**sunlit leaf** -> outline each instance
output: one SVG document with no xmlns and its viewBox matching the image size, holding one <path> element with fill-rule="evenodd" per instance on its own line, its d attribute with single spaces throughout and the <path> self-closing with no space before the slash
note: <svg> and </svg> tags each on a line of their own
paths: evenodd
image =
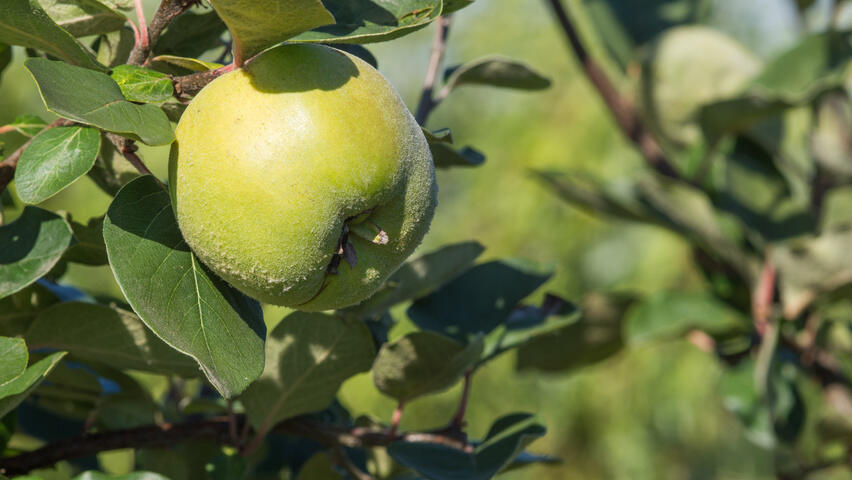
<svg viewBox="0 0 852 480">
<path fill-rule="evenodd" d="M 134 65 L 119 65 L 112 70 L 110 76 L 119 86 L 124 97 L 132 102 L 153 103 L 163 102 L 173 96 L 174 90 L 171 79 L 165 74 Z"/>
</svg>

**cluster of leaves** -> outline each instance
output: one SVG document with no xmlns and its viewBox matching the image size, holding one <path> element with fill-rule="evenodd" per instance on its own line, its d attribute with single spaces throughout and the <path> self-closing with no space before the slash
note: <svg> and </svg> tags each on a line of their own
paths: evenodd
<svg viewBox="0 0 852 480">
<path fill-rule="evenodd" d="M 666 175 L 653 168 L 636 177 L 608 182 L 577 172 L 537 172 L 537 177 L 565 200 L 588 211 L 618 219 L 655 225 L 675 233 L 692 247 L 694 265 L 706 281 L 700 292 L 668 291 L 639 299 L 624 317 L 624 337 L 632 343 L 692 336 L 696 343 L 716 354 L 724 371 L 720 386 L 725 406 L 741 420 L 749 439 L 776 453 L 777 469 L 786 478 L 801 478 L 811 471 L 848 463 L 850 423 L 846 403 L 852 396 L 849 341 L 852 322 L 848 292 L 852 277 L 849 194 L 852 168 L 852 93 L 850 79 L 852 26 L 845 22 L 848 3 L 837 1 L 832 15 L 817 2 L 777 1 L 778 9 L 801 15 L 801 32 L 782 29 L 779 34 L 797 36 L 794 46 L 762 59 L 764 48 L 748 40 L 767 42 L 767 31 L 758 38 L 734 38 L 727 33 L 732 22 L 758 24 L 765 20 L 764 10 L 748 15 L 750 2 L 733 3 L 695 0 L 587 0 L 575 6 L 574 14 L 591 20 L 598 37 L 611 54 L 610 68 L 621 73 L 625 90 L 633 88 L 642 121 L 676 171 Z M 713 8 L 723 3 L 741 17 L 720 21 Z"/>
<path fill-rule="evenodd" d="M 463 431 L 466 388 L 458 414 L 447 428 L 407 435 L 369 418 L 353 418 L 335 399 L 341 383 L 358 373 L 372 370 L 377 389 L 403 405 L 419 397 L 446 390 L 501 353 L 541 342 L 578 347 L 554 360 L 533 348 L 521 357 L 525 367 L 550 369 L 583 364 L 608 356 L 622 343 L 612 314 L 582 316 L 565 301 L 549 295 L 540 307 L 521 305 L 521 301 L 539 288 L 551 274 L 511 260 L 474 264 L 483 249 L 477 242 L 451 245 L 405 264 L 373 297 L 352 308 L 328 313 L 291 313 L 268 332 L 260 306 L 209 272 L 182 240 L 167 192 L 134 152 L 133 142 L 164 146 L 174 141 L 173 127 L 188 100 L 180 79 L 218 70 L 226 60 L 245 60 L 282 41 L 332 44 L 376 63 L 363 44 L 396 39 L 473 2 L 469 0 L 338 1 L 334 0 L 209 0 L 213 10 L 186 1 L 164 0 L 152 24 L 171 11 L 170 24 L 147 39 L 127 26 L 130 0 L 4 0 L 0 5 L 0 71 L 11 61 L 11 45 L 27 47 L 25 64 L 55 122 L 24 114 L 3 129 L 28 140 L 0 166 L 14 170 L 14 190 L 3 190 L 2 215 L 15 218 L 0 230 L 0 478 L 46 467 L 29 478 L 103 479 L 94 462 L 92 453 L 116 447 L 105 440 L 116 429 L 130 448 L 136 431 L 146 447 L 137 449 L 132 467 L 149 471 L 109 479 L 220 478 L 350 478 L 371 474 L 378 478 L 487 479 L 508 468 L 551 459 L 522 452 L 526 445 L 546 432 L 533 414 L 511 414 L 497 420 L 483 440 L 469 443 Z M 527 89 L 547 88 L 549 81 L 524 65 L 506 58 L 492 57 L 449 68 L 432 108 L 461 85 L 483 85 Z M 63 190 L 85 174 L 114 199 L 105 215 L 80 223 L 68 216 L 35 206 Z M 111 267 L 124 298 L 94 297 L 61 281 L 69 263 Z M 485 157 L 471 147 L 455 150 L 448 129 L 427 134 L 437 167 L 478 165 Z M 213 424 L 224 415 L 230 428 L 225 438 L 201 430 L 169 449 L 169 433 Z M 389 342 L 388 331 L 395 323 L 389 309 L 405 303 L 416 331 Z M 82 437 L 88 456 L 50 457 L 63 449 L 49 442 L 97 431 L 102 437 Z M 312 433 L 301 436 L 292 419 L 308 422 Z M 325 441 L 344 432 L 348 442 Z M 152 431 L 150 426 L 166 422 L 172 427 Z M 44 451 L 52 461 L 37 460 Z M 154 446 L 151 435 L 163 438 Z"/>
</svg>

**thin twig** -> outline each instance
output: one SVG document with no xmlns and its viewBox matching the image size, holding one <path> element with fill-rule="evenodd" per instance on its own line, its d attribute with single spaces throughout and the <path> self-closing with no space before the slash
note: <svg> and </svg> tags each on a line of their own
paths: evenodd
<svg viewBox="0 0 852 480">
<path fill-rule="evenodd" d="M 451 424 L 460 429 L 464 427 L 465 423 L 465 416 L 471 387 L 473 370 L 468 369 L 465 374 L 463 380 L 463 389 L 458 409 Z"/>
<path fill-rule="evenodd" d="M 24 151 L 30 144 L 34 140 L 35 136 L 30 138 L 14 152 L 1 162 L 0 163 L 0 194 L 4 190 L 13 179 L 16 167 L 20 158 Z M 73 122 L 64 118 L 60 118 L 50 124 L 41 131 L 62 126 L 69 126 L 73 124 Z"/>
<path fill-rule="evenodd" d="M 12 125 L 3 125 L 5 126 L 0 126 L 0 134 L 4 134 L 9 133 L 13 131 L 15 131 L 15 127 Z"/>
<path fill-rule="evenodd" d="M 564 32 L 573 51 L 581 65 L 587 77 L 597 90 L 614 117 L 620 129 L 637 147 L 649 165 L 663 176 L 680 180 L 686 183 L 692 183 L 682 177 L 666 157 L 659 144 L 648 129 L 644 125 L 639 114 L 631 103 L 621 95 L 602 69 L 589 54 L 582 41 L 577 31 L 560 0 L 548 0 L 561 27 Z"/>
<path fill-rule="evenodd" d="M 128 64 L 139 65 L 144 65 L 148 63 L 151 52 L 156 43 L 166 26 L 179 15 L 194 5 L 198 3 L 197 0 L 163 0 L 149 23 L 145 27 L 144 22 L 144 15 L 140 15 L 140 39 L 131 51 L 127 61 Z"/>
<path fill-rule="evenodd" d="M 137 41 L 137 48 L 146 50 L 150 49 L 149 34 L 143 7 L 142 0 L 134 0 L 135 12 L 137 16 L 138 27 L 139 35 Z"/>
<path fill-rule="evenodd" d="M 393 413 L 390 428 L 388 432 L 388 437 L 392 438 L 396 437 L 403 413 L 405 404 L 404 401 L 400 401 L 397 406 Z"/>
<path fill-rule="evenodd" d="M 223 74 L 233 71 L 235 67 L 234 63 L 216 69 L 175 77 L 172 78 L 176 98 L 184 100 L 190 98 L 195 95 L 208 84 Z"/>
<path fill-rule="evenodd" d="M 452 16 L 448 15 L 439 18 L 436 22 L 436 30 L 433 42 L 429 61 L 421 95 L 415 116 L 419 124 L 424 125 L 430 114 L 441 101 L 434 96 L 434 90 L 439 71 L 442 64 L 446 50 L 446 45 Z"/>
<path fill-rule="evenodd" d="M 147 448 L 168 446 L 198 440 L 207 440 L 223 445 L 231 445 L 229 418 L 221 417 L 201 421 L 147 426 L 130 429 L 85 434 L 51 443 L 32 451 L 10 457 L 0 458 L 0 474 L 12 477 L 25 474 L 32 470 L 48 467 L 58 462 L 94 455 L 100 452 L 128 448 Z M 346 428 L 323 424 L 301 418 L 294 418 L 280 423 L 273 428 L 273 432 L 287 434 L 313 440 L 323 445 L 356 448 L 386 446 L 392 442 L 435 443 L 462 450 L 470 447 L 451 436 L 438 433 L 422 432 L 407 433 L 396 437 L 390 437 L 386 431 L 355 427 Z M 247 423 L 244 415 L 235 415 L 237 425 Z"/>
<path fill-rule="evenodd" d="M 153 175 L 153 174 L 144 163 L 140 157 L 135 153 L 138 149 L 133 140 L 111 133 L 107 132 L 106 136 L 108 139 L 121 154 L 143 175 Z"/>
<path fill-rule="evenodd" d="M 771 250 L 768 249 L 765 256 L 765 261 L 752 296 L 752 314 L 755 327 L 759 335 L 763 336 L 767 328 L 772 311 L 772 306 L 774 297 L 776 278 L 776 270 L 771 257 Z"/>
<path fill-rule="evenodd" d="M 227 409 L 229 429 L 229 434 L 231 443 L 235 445 L 239 445 L 239 439 L 237 431 L 237 423 L 236 418 L 233 407 L 233 400 L 228 398 L 227 403 Z"/>
</svg>

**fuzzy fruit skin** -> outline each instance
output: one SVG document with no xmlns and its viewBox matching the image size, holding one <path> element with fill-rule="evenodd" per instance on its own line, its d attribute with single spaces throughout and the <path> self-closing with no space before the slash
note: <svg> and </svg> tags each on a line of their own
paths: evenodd
<svg viewBox="0 0 852 480">
<path fill-rule="evenodd" d="M 427 231 L 438 199 L 435 172 L 429 148 L 417 122 L 387 80 L 363 60 L 328 47 L 312 45 L 282 45 L 264 53 L 244 68 L 216 78 L 195 97 L 179 121 L 170 159 L 170 188 L 178 223 L 188 245 L 211 270 L 248 295 L 265 302 L 311 311 L 339 308 L 355 304 L 370 296 L 415 249 Z M 354 269 L 341 260 L 337 274 L 327 274 L 346 220 L 354 217 L 378 225 L 388 234 L 389 244 L 377 245 L 350 232 L 349 236 L 358 257 Z"/>
</svg>

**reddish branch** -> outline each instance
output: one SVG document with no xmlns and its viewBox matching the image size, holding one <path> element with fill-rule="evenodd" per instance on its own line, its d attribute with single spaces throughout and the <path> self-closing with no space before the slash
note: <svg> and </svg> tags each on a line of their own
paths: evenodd
<svg viewBox="0 0 852 480">
<path fill-rule="evenodd" d="M 420 125 L 424 125 L 431 111 L 440 103 L 440 99 L 436 99 L 434 95 L 434 90 L 438 75 L 446 50 L 446 46 L 451 20 L 451 16 L 440 17 L 435 23 L 437 27 L 431 50 L 430 58 L 421 95 L 415 116 Z"/>
<path fill-rule="evenodd" d="M 684 180 L 666 157 L 659 144 L 648 129 L 644 125 L 640 116 L 630 101 L 624 98 L 612 83 L 601 68 L 589 54 L 582 41 L 577 31 L 560 0 L 549 0 L 557 19 L 586 75 L 598 92 L 613 115 L 620 129 L 637 147 L 649 165 L 662 175 L 680 180 Z"/>
<path fill-rule="evenodd" d="M 137 65 L 143 65 L 147 63 L 153 48 L 166 26 L 179 15 L 198 2 L 197 0 L 163 0 L 146 28 L 143 15 L 139 14 L 140 25 L 140 29 L 145 29 L 147 33 L 147 39 L 144 32 L 140 32 L 140 39 L 131 51 L 127 63 Z"/>
<path fill-rule="evenodd" d="M 179 443 L 201 440 L 210 441 L 223 445 L 233 445 L 228 418 L 224 417 L 201 421 L 147 426 L 131 429 L 91 433 L 54 442 L 36 450 L 11 457 L 0 458 L 0 474 L 12 477 L 25 474 L 35 469 L 47 467 L 61 461 L 90 456 L 105 451 L 128 448 L 151 448 L 172 446 Z M 439 443 L 453 448 L 464 449 L 468 447 L 455 438 L 437 433 L 408 433 L 394 437 L 389 436 L 386 431 L 369 429 L 359 427 L 345 428 L 326 425 L 303 419 L 295 418 L 278 424 L 272 431 L 311 439 L 330 448 L 349 447 L 355 448 L 364 447 L 385 446 L 393 441 Z M 234 420 L 239 424 L 245 424 L 245 416 L 239 415 Z"/>
</svg>

